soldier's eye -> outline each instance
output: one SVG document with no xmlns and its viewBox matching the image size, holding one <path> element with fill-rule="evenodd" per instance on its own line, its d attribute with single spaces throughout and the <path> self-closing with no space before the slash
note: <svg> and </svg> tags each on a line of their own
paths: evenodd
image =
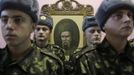
<svg viewBox="0 0 134 75">
<path fill-rule="evenodd" d="M 98 33 L 101 33 L 101 30 L 97 30 Z"/>
<path fill-rule="evenodd" d="M 38 31 L 41 29 L 39 28 L 34 29 L 37 31 Z"/>
<path fill-rule="evenodd" d="M 95 32 L 95 30 L 91 30 L 88 32 L 93 33 Z"/>
<path fill-rule="evenodd" d="M 8 20 L 8 18 L 6 17 L 1 17 L 1 22 L 5 24 L 7 24 Z"/>
<path fill-rule="evenodd" d="M 133 19 L 133 13 L 129 12 L 128 13 L 128 17 L 132 19 Z"/>
<path fill-rule="evenodd" d="M 49 29 L 45 28 L 42 28 L 43 31 L 47 31 Z"/>
<path fill-rule="evenodd" d="M 116 13 L 112 15 L 115 20 L 119 20 L 120 19 L 123 17 L 123 13 Z"/>
<path fill-rule="evenodd" d="M 17 24 L 19 24 L 23 22 L 24 21 L 22 17 L 14 17 L 14 22 Z"/>
</svg>

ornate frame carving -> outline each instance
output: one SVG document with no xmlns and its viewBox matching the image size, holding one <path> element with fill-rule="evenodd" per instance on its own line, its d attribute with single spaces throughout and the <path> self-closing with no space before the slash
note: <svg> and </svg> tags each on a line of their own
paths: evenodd
<svg viewBox="0 0 134 75">
<path fill-rule="evenodd" d="M 51 15 L 83 15 L 81 16 L 85 15 L 84 16 L 88 15 L 92 15 L 94 12 L 92 11 L 94 11 L 92 6 L 90 5 L 83 5 L 74 0 L 69 0 L 71 1 L 67 0 L 61 0 L 57 1 L 55 4 L 49 5 L 47 4 L 42 6 L 41 11 L 41 13 Z"/>
</svg>

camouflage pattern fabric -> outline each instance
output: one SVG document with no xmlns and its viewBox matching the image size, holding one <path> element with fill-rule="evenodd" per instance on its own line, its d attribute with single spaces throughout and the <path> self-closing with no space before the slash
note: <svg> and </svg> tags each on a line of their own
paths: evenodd
<svg viewBox="0 0 134 75">
<path fill-rule="evenodd" d="M 70 60 L 70 65 L 72 68 L 70 72 L 71 75 L 74 75 L 74 72 L 80 70 L 80 65 L 78 61 L 80 60 L 77 60 L 83 56 L 83 55 L 96 47 L 97 46 L 90 45 L 92 46 L 85 46 L 82 48 L 77 49 L 74 53 L 74 55 L 73 53 L 70 57 L 70 58 L 69 62 Z"/>
<path fill-rule="evenodd" d="M 105 38 L 101 44 L 96 47 L 98 48 L 93 49 L 89 51 L 88 51 L 81 56 L 83 57 L 78 58 L 75 65 L 76 70 L 74 70 L 74 75 L 134 75 L 134 47 L 129 41 L 127 44 L 123 53 L 119 54 L 116 51 L 107 41 Z"/>
<path fill-rule="evenodd" d="M 97 46 L 91 45 L 89 46 L 85 46 L 82 48 L 77 49 L 71 56 L 70 61 L 72 61 L 79 58 L 84 54 L 87 52 L 88 52 L 96 47 Z"/>
<path fill-rule="evenodd" d="M 7 47 L 3 49 L 1 49 L 1 53 L 0 53 L 2 57 L 0 57 L 0 75 L 64 75 L 63 72 L 64 74 L 63 70 L 64 72 L 63 64 L 59 58 L 50 53 L 46 52 L 43 50 L 42 50 L 34 45 L 31 45 L 31 46 L 25 53 L 24 57 L 19 60 L 13 60 L 10 55 L 8 51 L 8 47 Z"/>
<path fill-rule="evenodd" d="M 45 50 L 56 55 L 57 56 L 63 61 L 65 60 L 64 51 L 65 50 L 61 48 L 57 45 L 53 44 L 47 44 L 49 45 L 45 46 L 46 49 Z"/>
</svg>

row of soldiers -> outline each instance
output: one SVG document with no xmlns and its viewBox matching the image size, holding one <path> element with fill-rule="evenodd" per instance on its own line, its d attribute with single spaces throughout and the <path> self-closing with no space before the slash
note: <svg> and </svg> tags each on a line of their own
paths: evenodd
<svg viewBox="0 0 134 75">
<path fill-rule="evenodd" d="M 5 48 L 1 49 L 0 50 L 0 75 L 134 75 L 134 47 L 133 43 L 127 40 L 128 36 L 132 33 L 134 26 L 134 5 L 131 0 L 103 0 L 95 16 L 88 16 L 84 18 L 82 28 L 86 39 L 87 45 L 82 48 L 74 52 L 70 55 L 68 60 L 64 54 L 65 50 L 56 45 L 47 43 L 49 39 L 53 28 L 52 23 L 51 21 L 44 16 L 41 16 L 38 20 L 38 13 L 39 9 L 37 0 L 0 0 L 0 18 L 1 24 L 0 22 L 3 37 L 7 44 Z M 102 31 L 107 34 L 106 35 L 104 39 L 100 43 L 101 31 Z M 34 31 L 34 36 L 33 41 L 31 41 L 30 36 L 33 31 Z"/>
<path fill-rule="evenodd" d="M 95 46 L 101 42 L 101 30 L 98 25 L 96 21 L 94 16 L 88 16 L 84 17 L 84 19 L 82 27 L 86 41 L 87 44 L 82 48 L 80 48 L 76 50 L 70 51 L 69 49 L 68 51 L 63 48 L 65 47 L 61 47 L 55 44 L 50 44 L 49 41 L 52 30 L 53 29 L 52 18 L 49 17 L 44 15 L 41 15 L 37 25 L 36 24 L 35 30 L 33 35 L 34 39 L 33 37 L 33 43 L 40 48 L 45 50 L 51 53 L 52 53 L 60 58 L 63 62 L 65 68 L 65 72 L 67 72 L 73 69 L 74 68 L 70 65 L 72 61 L 76 55 L 81 55 L 83 51 L 84 52 L 89 50 L 88 49 L 95 47 Z M 66 40 L 70 37 L 67 35 L 65 36 L 64 37 L 66 42 L 69 40 Z"/>
</svg>

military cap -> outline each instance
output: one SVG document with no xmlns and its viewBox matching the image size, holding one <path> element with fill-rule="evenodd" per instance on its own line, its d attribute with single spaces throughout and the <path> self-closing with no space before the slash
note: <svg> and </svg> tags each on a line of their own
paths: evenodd
<svg viewBox="0 0 134 75">
<path fill-rule="evenodd" d="M 51 31 L 53 27 L 53 21 L 51 17 L 50 16 L 40 15 L 38 23 L 38 25 L 44 25 L 49 27 L 50 29 Z"/>
<path fill-rule="evenodd" d="M 84 17 L 83 24 L 82 28 L 84 32 L 87 28 L 94 26 L 98 26 L 98 25 L 94 16 L 86 16 L 87 17 Z"/>
<path fill-rule="evenodd" d="M 0 15 L 2 11 L 6 9 L 13 9 L 21 11 L 27 14 L 32 18 L 33 22 L 37 23 L 38 19 L 38 17 L 39 5 L 37 0 L 0 0 Z"/>
</svg>

